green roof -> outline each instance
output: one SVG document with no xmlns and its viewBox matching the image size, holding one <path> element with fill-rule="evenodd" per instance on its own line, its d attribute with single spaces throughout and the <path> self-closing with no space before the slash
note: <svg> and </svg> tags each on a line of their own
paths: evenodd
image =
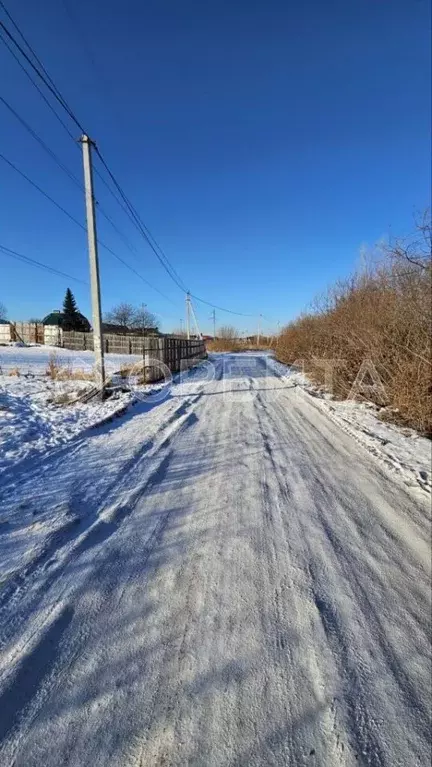
<svg viewBox="0 0 432 767">
<path fill-rule="evenodd" d="M 44 325 L 62 327 L 64 323 L 65 317 L 64 313 L 58 310 L 55 310 L 45 317 L 42 321 Z M 79 321 L 78 325 L 80 330 L 86 332 L 90 331 L 91 327 L 89 322 L 85 316 L 78 312 L 78 316 L 77 318 Z"/>
<path fill-rule="evenodd" d="M 43 324 L 46 325 L 50 325 L 61 326 L 63 321 L 63 316 L 62 312 L 58 311 L 53 311 L 42 320 Z"/>
</svg>

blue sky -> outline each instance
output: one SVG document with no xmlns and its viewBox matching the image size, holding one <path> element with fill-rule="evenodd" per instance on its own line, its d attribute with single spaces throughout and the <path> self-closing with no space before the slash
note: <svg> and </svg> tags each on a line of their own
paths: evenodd
<svg viewBox="0 0 432 767">
<path fill-rule="evenodd" d="M 251 331 L 256 327 L 256 315 L 263 312 L 271 328 L 292 318 L 333 281 L 350 273 L 359 263 L 359 248 L 388 234 L 412 231 L 414 212 L 428 204 L 430 181 L 429 118 L 430 114 L 429 3 L 425 0 L 182 0 L 92 0 L 5 0 L 5 4 L 101 151 L 152 232 L 191 291 L 209 301 L 254 316 L 247 319 L 217 312 L 217 321 Z M 88 261 L 85 234 L 0 160 L 0 243 L 87 281 Z M 107 310 L 118 301 L 148 304 L 169 331 L 184 314 L 184 298 L 96 177 L 96 199 L 138 250 L 131 253 L 107 222 L 99 217 L 99 236 L 170 300 L 165 300 L 104 251 L 100 252 L 103 308 Z M 65 288 L 70 284 L 82 312 L 90 314 L 89 288 L 15 261 L 0 253 L 0 297 L 13 320 L 40 316 L 61 305 Z M 80 192 L 0 103 L 0 151 L 84 224 L 84 203 Z M 82 173 L 80 153 L 0 41 L 1 94 L 79 178 Z M 195 305 L 203 329 L 210 329 L 210 307 Z M 73 133 L 79 135 L 75 126 L 63 115 Z M 0 18 L 11 27 L 0 8 Z"/>
</svg>

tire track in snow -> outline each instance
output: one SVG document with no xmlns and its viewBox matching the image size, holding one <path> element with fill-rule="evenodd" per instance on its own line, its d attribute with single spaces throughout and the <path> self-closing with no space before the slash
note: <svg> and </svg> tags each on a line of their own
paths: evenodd
<svg viewBox="0 0 432 767">
<path fill-rule="evenodd" d="M 67 552 L 67 557 L 43 583 L 44 594 L 55 583 L 62 573 L 75 558 L 89 547 L 101 544 L 115 532 L 123 521 L 133 510 L 136 504 L 147 490 L 162 480 L 163 476 L 167 469 L 172 451 L 171 441 L 186 428 L 193 414 L 188 412 L 188 408 L 199 402 L 199 395 L 181 403 L 167 421 L 151 453 L 158 458 L 157 464 L 151 469 L 142 485 L 134 488 L 133 492 L 128 498 L 128 507 L 118 503 L 111 513 L 100 512 L 111 521 L 100 519 L 78 538 L 76 545 Z M 54 687 L 59 686 L 73 660 L 78 656 L 79 648 L 89 639 L 92 624 L 109 597 L 109 587 L 104 594 L 99 595 L 98 605 L 93 604 L 82 621 L 79 632 L 80 640 L 69 652 L 63 652 L 61 660 L 61 672 L 58 677 L 55 666 L 45 681 L 44 688 L 37 691 L 29 706 L 27 714 L 20 713 L 21 739 Z M 0 677 L 0 696 L 14 674 L 14 659 L 24 656 L 31 658 L 38 650 L 39 644 L 38 637 L 50 632 L 53 618 L 57 611 L 56 604 L 64 604 L 64 599 L 71 599 L 70 584 L 64 591 L 55 593 L 55 606 L 42 611 L 42 621 L 32 621 L 31 632 L 24 635 L 2 659 L 3 668 L 7 662 L 6 674 Z M 150 556 L 169 521 L 169 511 L 157 521 L 144 546 L 144 563 Z M 18 746 L 13 737 L 6 740 L 1 750 L 5 752 L 6 759 L 10 759 Z M 131 475 L 147 454 L 145 450 L 140 450 L 139 455 L 129 466 L 127 476 Z M 15 634 L 22 621 L 6 620 L 6 626 Z M 40 576 L 41 563 L 38 559 L 31 573 L 35 577 Z M 106 551 L 102 548 L 99 552 L 100 557 L 106 556 Z M 98 553 L 93 558 L 93 564 L 97 563 Z M 12 602 L 11 606 L 14 613 L 16 605 Z M 9 637 L 3 637 L 3 645 Z M 128 586 L 126 581 L 123 590 Z M 123 483 L 127 485 L 127 477 Z M 102 532 L 103 528 L 109 529 Z"/>
<path fill-rule="evenodd" d="M 221 371 L 193 407 L 186 426 L 152 455 L 153 483 L 143 490 L 147 457 L 143 456 L 122 488 L 122 497 L 103 504 L 104 511 L 75 561 L 81 569 L 76 575 L 70 558 L 58 580 L 77 579 L 72 588 L 51 585 L 45 604 L 57 604 L 61 593 L 74 616 L 64 632 L 53 671 L 40 676 L 34 705 L 30 701 L 8 747 L 14 767 L 56 767 L 60 763 L 98 767 L 178 767 L 185 764 L 213 767 L 328 767 L 361 765 L 399 767 L 424 765 L 427 745 L 422 728 L 410 734 L 410 715 L 385 662 L 376 634 L 390 641 L 381 611 L 385 595 L 392 592 L 399 615 L 419 625 L 417 641 L 423 649 L 421 574 L 413 545 L 404 548 L 392 525 L 407 505 L 408 530 L 414 530 L 415 513 L 408 496 L 398 494 L 364 455 L 321 416 L 286 392 L 264 391 L 260 363 L 252 376 L 244 360 L 239 373 L 232 360 L 233 370 L 223 381 Z M 407 680 L 417 677 L 401 658 Z M 378 585 L 367 593 L 374 577 Z M 425 701 L 423 687 L 417 693 Z"/>
<path fill-rule="evenodd" d="M 275 448 L 280 442 L 280 427 L 275 433 L 274 423 L 269 414 L 270 406 L 264 401 L 262 393 L 258 393 L 255 401 L 255 405 L 259 428 L 264 444 L 264 455 L 270 468 L 266 473 L 271 476 L 275 487 L 271 490 L 266 481 L 263 487 L 263 507 L 269 506 L 269 498 L 273 508 L 278 510 L 279 524 L 271 537 L 275 549 L 275 543 L 283 537 L 286 543 L 284 568 L 279 562 L 278 572 L 286 570 L 285 589 L 290 596 L 285 609 L 296 616 L 298 633 L 308 645 L 308 667 L 302 680 L 291 684 L 290 688 L 293 698 L 299 685 L 309 686 L 321 710 L 319 726 L 311 743 L 309 755 L 324 759 L 324 755 L 327 750 L 331 752 L 333 764 L 347 765 L 352 763 L 353 754 L 345 746 L 349 739 L 342 724 L 337 725 L 334 704 L 334 699 L 326 688 L 325 678 L 322 669 L 323 658 L 318 657 L 314 642 L 310 640 L 315 630 L 314 607 L 309 569 L 306 539 L 297 519 L 295 512 L 290 514 L 290 510 L 294 510 L 294 498 L 290 485 L 290 478 L 286 468 L 290 467 L 292 451 L 295 447 L 294 437 L 286 441 L 287 450 L 279 448 L 280 457 L 276 456 Z M 302 732 L 296 737 L 292 734 L 289 755 L 292 761 L 299 757 L 304 740 Z M 276 625 L 280 624 L 283 619 L 280 606 L 280 589 L 275 589 Z M 289 662 L 288 676 L 295 676 L 293 670 L 297 666 L 288 648 Z M 284 642 L 279 642 L 281 653 L 285 649 Z M 290 709 L 288 720 L 293 721 L 293 713 Z M 336 666 L 333 667 L 336 679 Z"/>
</svg>

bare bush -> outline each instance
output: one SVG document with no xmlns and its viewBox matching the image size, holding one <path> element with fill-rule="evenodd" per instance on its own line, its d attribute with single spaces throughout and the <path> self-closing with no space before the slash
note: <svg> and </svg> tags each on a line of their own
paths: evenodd
<svg viewBox="0 0 432 767">
<path fill-rule="evenodd" d="M 321 363 L 322 359 L 339 361 L 333 368 L 333 393 L 340 398 L 348 397 L 364 360 L 369 360 L 383 384 L 386 398 L 367 395 L 381 405 L 390 405 L 398 421 L 412 426 L 425 434 L 432 435 L 431 334 L 432 325 L 430 227 L 423 218 L 419 224 L 415 235 L 409 240 L 395 242 L 387 248 L 386 257 L 382 262 L 331 289 L 315 306 L 312 312 L 301 317 L 284 328 L 278 340 L 277 355 L 283 362 L 292 363 L 297 360 L 304 360 L 305 368 L 314 380 L 321 384 L 325 384 L 325 369 Z"/>
<path fill-rule="evenodd" d="M 236 352 L 244 349 L 240 343 L 236 339 L 222 338 L 217 338 L 214 340 L 210 340 L 206 341 L 206 347 L 207 351 L 212 352 Z"/>
<path fill-rule="evenodd" d="M 239 338 L 239 334 L 238 330 L 234 327 L 229 325 L 225 325 L 220 327 L 217 332 L 217 339 L 231 340 Z"/>
</svg>

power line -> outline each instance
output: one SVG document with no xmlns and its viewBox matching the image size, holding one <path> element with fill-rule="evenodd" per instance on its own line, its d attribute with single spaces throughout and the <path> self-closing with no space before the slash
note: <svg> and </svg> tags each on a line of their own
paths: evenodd
<svg viewBox="0 0 432 767">
<path fill-rule="evenodd" d="M 36 89 L 43 100 L 54 115 L 68 134 L 71 139 L 75 142 L 75 137 L 61 118 L 43 92 L 37 83 L 32 77 L 22 63 L 19 58 L 6 39 L 0 33 L 0 38 L 15 60 L 30 81 Z"/>
<path fill-rule="evenodd" d="M 21 176 L 36 189 L 47 199 L 60 210 L 79 227 L 84 231 L 86 231 L 86 227 L 82 224 L 64 208 L 59 204 L 38 185 L 2 154 L 0 152 L 0 158 L 2 159 Z M 155 287 L 136 270 L 131 266 L 120 256 L 107 245 L 102 240 L 98 239 L 99 244 L 112 255 L 121 263 L 152 289 L 168 301 L 175 304 L 172 300 L 163 294 L 159 289 Z"/>
<path fill-rule="evenodd" d="M 32 265 L 46 270 L 63 277 L 88 285 L 88 282 L 79 278 L 75 277 L 41 262 L 10 249 L 0 244 L 0 250 L 6 255 L 16 259 Z"/>
<path fill-rule="evenodd" d="M 78 186 L 82 192 L 84 188 L 83 185 L 77 178 L 60 160 L 57 156 L 36 132 L 31 127 L 1 95 L 0 100 L 30 134 L 40 145 L 44 150 L 56 163 L 65 174 Z M 132 253 L 133 249 L 132 246 L 127 238 L 116 225 L 102 207 L 98 204 L 99 213 L 105 218 L 131 251 Z M 15 169 L 19 172 L 17 168 Z"/>
<path fill-rule="evenodd" d="M 164 252 L 138 214 L 104 159 L 100 151 L 96 148 L 99 158 L 126 206 L 122 208 L 142 235 L 171 279 L 182 292 L 188 292 L 185 284 L 172 265 Z M 27 47 L 41 68 L 41 72 L 7 28 L 4 23 L 0 21 L 0 27 L 25 59 L 51 93 L 83 134 L 88 134 L 64 98 L 53 80 L 42 63 L 5 7 L 4 3 L 0 0 L 0 4 Z M 194 299 L 213 308 L 238 316 L 252 317 L 256 315 L 237 312 L 216 305 L 194 295 Z M 71 216 L 20 171 L 19 172 L 35 187 L 71 218 Z M 14 167 L 7 159 L 0 155 L 4 160 Z"/>
<path fill-rule="evenodd" d="M 45 75 L 41 73 L 5 25 L 0 20 L 0 26 L 41 80 L 75 123 L 82 133 L 86 133 L 84 128 L 67 103 L 59 90 L 43 65 L 19 29 L 15 22 L 12 22 L 32 54 L 41 67 Z M 140 219 L 138 215 L 124 193 L 99 151 L 97 150 L 100 159 L 125 202 L 130 212 L 131 219 L 144 237 L 166 271 L 182 291 L 186 291 L 184 284 L 182 285 L 180 279 L 164 254 L 163 255 L 169 266 L 168 267 L 156 248 L 159 247 L 149 231 Z M 6 10 L 2 0 L 0 0 L 0 5 Z"/>
<path fill-rule="evenodd" d="M 77 39 L 85 55 L 89 61 L 93 70 L 95 77 L 95 85 L 97 82 L 102 83 L 103 90 L 111 103 L 113 101 L 108 84 L 108 80 L 105 73 L 99 66 L 92 52 L 91 47 L 88 41 L 87 36 L 83 30 L 82 26 L 74 11 L 71 10 L 70 5 L 67 0 L 63 0 L 62 4 L 66 14 L 75 29 Z"/>
<path fill-rule="evenodd" d="M 204 300 L 191 293 L 191 298 L 201 303 L 211 307 L 220 311 L 239 316 L 248 317 L 255 317 L 255 314 L 249 314 L 238 312 L 225 308 Z"/>
<path fill-rule="evenodd" d="M 0 152 L 0 158 L 3 160 L 30 184 L 35 188 L 47 199 L 67 216 L 71 220 L 78 226 L 86 232 L 86 227 L 82 224 L 64 208 L 58 203 L 49 195 L 37 184 L 31 179 L 13 163 L 9 160 Z"/>
<path fill-rule="evenodd" d="M 158 259 L 162 266 L 175 284 L 179 287 L 182 292 L 188 292 L 185 285 L 165 254 L 147 227 L 142 220 L 134 207 L 127 197 L 99 150 L 96 146 L 96 152 L 99 158 L 129 211 L 128 215 L 131 220 L 138 229 Z"/>
<path fill-rule="evenodd" d="M 63 97 L 61 93 L 33 50 L 20 31 L 17 25 L 13 22 L 27 46 L 36 60 L 39 64 L 44 74 L 41 72 L 14 37 L 12 33 L 8 30 L 4 23 L 0 21 L 0 27 L 18 50 L 55 98 L 59 102 L 82 133 L 84 134 L 85 130 Z M 5 10 L 4 4 L 0 0 L 0 3 Z"/>
<path fill-rule="evenodd" d="M 116 253 L 108 246 L 98 238 L 99 245 L 101 245 L 106 250 L 110 253 L 121 263 L 134 274 L 142 280 L 146 285 L 159 294 L 162 298 L 176 306 L 177 304 L 163 293 L 159 289 L 154 286 L 136 270 Z"/>
<path fill-rule="evenodd" d="M 30 44 L 4 4 L 3 0 L 0 0 L 0 5 L 12 24 L 38 64 L 55 89 L 58 91 L 53 81 L 42 62 L 39 58 L 34 50 Z"/>
<path fill-rule="evenodd" d="M 77 178 L 60 160 L 57 156 L 36 132 L 31 127 L 1 95 L 0 100 L 30 134 L 40 145 L 44 150 L 54 161 L 67 176 L 83 191 L 83 185 Z"/>
</svg>

